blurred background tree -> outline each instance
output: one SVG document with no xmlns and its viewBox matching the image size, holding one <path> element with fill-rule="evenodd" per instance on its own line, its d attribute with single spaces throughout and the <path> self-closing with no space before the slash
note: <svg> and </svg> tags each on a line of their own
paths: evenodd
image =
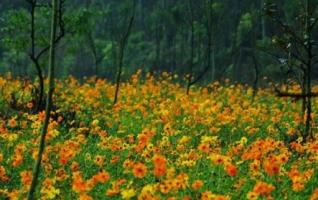
<svg viewBox="0 0 318 200">
<path fill-rule="evenodd" d="M 231 80 L 256 86 L 262 84 L 262 77 L 269 76 L 274 80 L 282 80 L 281 66 L 277 58 L 271 56 L 263 50 L 272 46 L 272 38 L 275 34 L 274 25 L 264 17 L 263 7 L 266 0 L 202 0 L 192 1 L 190 10 L 188 1 L 174 0 L 136 0 L 136 15 L 129 39 L 127 43 L 122 76 L 124 81 L 138 69 L 156 74 L 165 71 L 175 73 L 183 77 L 187 77 L 191 71 L 194 80 L 199 77 L 198 83 L 206 84 L 229 77 Z M 96 76 L 116 82 L 117 65 L 116 67 L 118 41 L 125 24 L 124 20 L 131 8 L 129 1 L 104 0 L 75 0 L 65 2 L 65 39 L 58 45 L 57 64 L 62 70 L 58 72 L 57 77 L 64 77 L 70 75 L 80 78 L 87 76 Z M 0 4 L 0 73 L 12 72 L 14 76 L 20 76 L 32 78 L 36 77 L 36 72 L 28 58 L 29 31 L 30 9 L 26 1 L 10 0 L 2 0 Z M 45 46 L 49 38 L 47 32 L 49 26 L 46 8 L 39 7 L 36 22 L 38 33 L 37 43 L 40 47 Z M 276 2 L 278 7 L 282 8 L 285 12 L 284 18 L 286 22 L 294 21 L 299 8 L 299 1 L 292 1 L 282 0 Z M 40 65 L 47 69 L 47 59 L 43 59 Z M 47 4 L 47 0 L 38 0 L 38 4 Z M 314 66 L 312 73 L 317 75 L 318 71 Z M 314 34 L 312 38 L 316 38 L 318 34 Z M 188 71 L 190 63 L 192 69 Z M 314 5 L 318 0 L 313 0 Z M 185 85 L 187 80 L 183 78 Z"/>
</svg>

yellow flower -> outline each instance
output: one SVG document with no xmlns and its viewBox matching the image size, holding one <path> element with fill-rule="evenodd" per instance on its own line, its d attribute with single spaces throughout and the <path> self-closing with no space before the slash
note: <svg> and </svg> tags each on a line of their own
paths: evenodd
<svg viewBox="0 0 318 200">
<path fill-rule="evenodd" d="M 99 122 L 99 120 L 95 119 L 94 121 L 93 119 L 92 126 L 96 127 L 94 126 L 98 126 Z"/>
<path fill-rule="evenodd" d="M 180 144 L 184 144 L 190 141 L 191 139 L 191 137 L 187 136 L 183 136 L 179 141 Z"/>
<path fill-rule="evenodd" d="M 86 153 L 85 156 L 86 161 L 87 160 L 91 160 L 92 158 L 91 154 L 90 153 Z"/>
<path fill-rule="evenodd" d="M 145 193 L 154 194 L 155 193 L 155 189 L 154 186 L 147 184 L 149 185 L 144 186 L 142 189 L 141 193 Z"/>
<path fill-rule="evenodd" d="M 244 136 L 243 136 L 240 141 L 239 143 L 242 145 L 245 145 L 247 142 L 247 138 Z"/>
<path fill-rule="evenodd" d="M 124 189 L 121 193 L 123 199 L 128 199 L 128 200 L 135 196 L 136 194 L 135 190 L 133 189 L 126 189 L 125 191 Z"/>
<path fill-rule="evenodd" d="M 257 200 L 259 196 L 259 194 L 255 192 L 248 192 L 247 195 L 247 199 L 250 200 Z"/>
<path fill-rule="evenodd" d="M 46 199 L 55 199 L 57 196 L 58 195 L 60 194 L 60 189 L 56 189 L 56 188 L 52 186 L 50 187 L 49 187 L 45 189 L 44 189 L 41 191 L 44 195 Z"/>
</svg>

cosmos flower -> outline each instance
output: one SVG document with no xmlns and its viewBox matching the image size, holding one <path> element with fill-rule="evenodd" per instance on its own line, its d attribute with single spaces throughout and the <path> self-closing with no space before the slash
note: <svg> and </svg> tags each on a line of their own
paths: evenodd
<svg viewBox="0 0 318 200">
<path fill-rule="evenodd" d="M 237 175 L 237 168 L 232 164 L 226 164 L 225 166 L 225 170 L 229 176 L 233 177 Z"/>
<path fill-rule="evenodd" d="M 21 179 L 21 183 L 25 186 L 30 186 L 32 181 L 32 171 L 30 170 L 26 171 L 22 171 L 20 174 Z"/>
<path fill-rule="evenodd" d="M 18 124 L 15 118 L 11 118 L 8 122 L 8 124 L 11 128 L 15 128 L 17 125 Z"/>
<path fill-rule="evenodd" d="M 121 193 L 122 198 L 126 200 L 128 200 L 132 198 L 136 195 L 136 191 L 133 189 L 125 189 L 127 190 L 123 190 Z"/>
<path fill-rule="evenodd" d="M 201 180 L 195 180 L 192 184 L 192 188 L 195 190 L 199 190 L 203 185 L 203 181 Z"/>
<path fill-rule="evenodd" d="M 273 185 L 260 181 L 258 181 L 255 185 L 253 189 L 253 192 L 259 195 L 265 196 L 269 196 L 270 194 L 275 188 Z"/>
<path fill-rule="evenodd" d="M 142 178 L 146 175 L 147 171 L 147 169 L 146 165 L 142 164 L 144 163 L 139 162 L 135 164 L 134 164 L 133 168 L 133 172 L 134 176 L 138 178 Z"/>
</svg>

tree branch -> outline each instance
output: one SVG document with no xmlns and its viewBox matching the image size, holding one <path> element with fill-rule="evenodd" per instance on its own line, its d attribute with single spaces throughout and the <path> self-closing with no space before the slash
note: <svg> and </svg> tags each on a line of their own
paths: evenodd
<svg viewBox="0 0 318 200">
<path fill-rule="evenodd" d="M 65 35 L 65 26 L 63 18 L 63 11 L 65 0 L 60 0 L 59 6 L 58 9 L 58 21 L 60 32 L 58 36 L 56 38 L 54 42 L 54 44 L 60 43 L 59 42 Z M 37 56 L 34 57 L 37 59 L 38 59 L 45 53 L 50 49 L 50 45 L 48 45 L 39 52 Z"/>
</svg>

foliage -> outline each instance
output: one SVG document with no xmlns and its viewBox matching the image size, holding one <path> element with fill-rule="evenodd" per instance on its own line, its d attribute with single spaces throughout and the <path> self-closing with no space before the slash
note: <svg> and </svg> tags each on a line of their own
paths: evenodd
<svg viewBox="0 0 318 200">
<path fill-rule="evenodd" d="M 212 9 L 212 49 L 210 53 L 212 58 L 213 68 L 207 71 L 208 75 L 204 76 L 202 80 L 207 83 L 226 78 L 247 83 L 254 82 L 249 77 L 254 73 L 252 68 L 253 62 L 249 53 L 240 53 L 241 49 L 254 48 L 255 42 L 270 39 L 273 35 L 270 24 L 266 21 L 264 27 L 259 25 L 262 18 L 262 0 L 253 1 L 249 0 L 240 1 L 200 0 L 193 5 L 195 44 L 193 74 L 200 74 L 207 65 L 207 44 L 209 28 L 209 10 Z M 59 45 L 58 64 L 64 67 L 56 73 L 60 77 L 66 77 L 71 74 L 79 78 L 90 76 L 104 77 L 112 80 L 116 73 L 116 50 L 121 33 L 124 32 L 127 16 L 131 11 L 131 1 L 100 0 L 92 1 L 79 0 L 75 2 L 65 1 L 65 12 L 64 17 L 66 34 L 64 42 Z M 126 80 L 139 68 L 143 68 L 144 71 L 155 72 L 169 71 L 177 74 L 181 77 L 189 73 L 188 66 L 191 49 L 190 40 L 191 29 L 189 25 L 190 19 L 189 7 L 185 1 L 175 0 L 177 1 L 137 1 L 135 25 L 131 33 L 131 37 L 128 42 L 123 76 Z M 31 62 L 26 59 L 28 50 L 29 26 L 24 23 L 29 23 L 27 13 L 29 9 L 24 4 L 14 1 L 10 2 L 6 1 L 1 7 L 2 11 L 0 17 L 5 21 L 0 23 L 5 30 L 11 27 L 21 27 L 20 31 L 12 36 L 3 33 L 4 40 L 13 40 L 17 45 L 6 48 L 0 47 L 0 59 L 6 69 L 2 68 L 3 74 L 10 69 L 15 77 L 20 75 L 33 77 Z M 36 40 L 39 48 L 48 43 L 47 22 L 49 13 L 47 7 L 41 6 L 37 8 L 36 24 L 38 32 Z M 271 75 L 276 71 L 277 63 L 273 62 L 273 58 L 259 51 L 257 56 L 262 64 L 261 71 L 263 75 Z M 292 15 L 299 8 L 294 4 L 284 0 L 281 4 L 287 12 L 289 20 L 293 20 Z M 12 12 L 26 17 L 18 21 L 13 17 L 5 17 Z M 25 70 L 18 70 L 23 61 Z M 47 66 L 46 59 L 42 60 L 42 66 Z M 22 48 L 18 44 L 25 44 Z M 39 1 L 39 6 L 44 2 Z"/>
</svg>

